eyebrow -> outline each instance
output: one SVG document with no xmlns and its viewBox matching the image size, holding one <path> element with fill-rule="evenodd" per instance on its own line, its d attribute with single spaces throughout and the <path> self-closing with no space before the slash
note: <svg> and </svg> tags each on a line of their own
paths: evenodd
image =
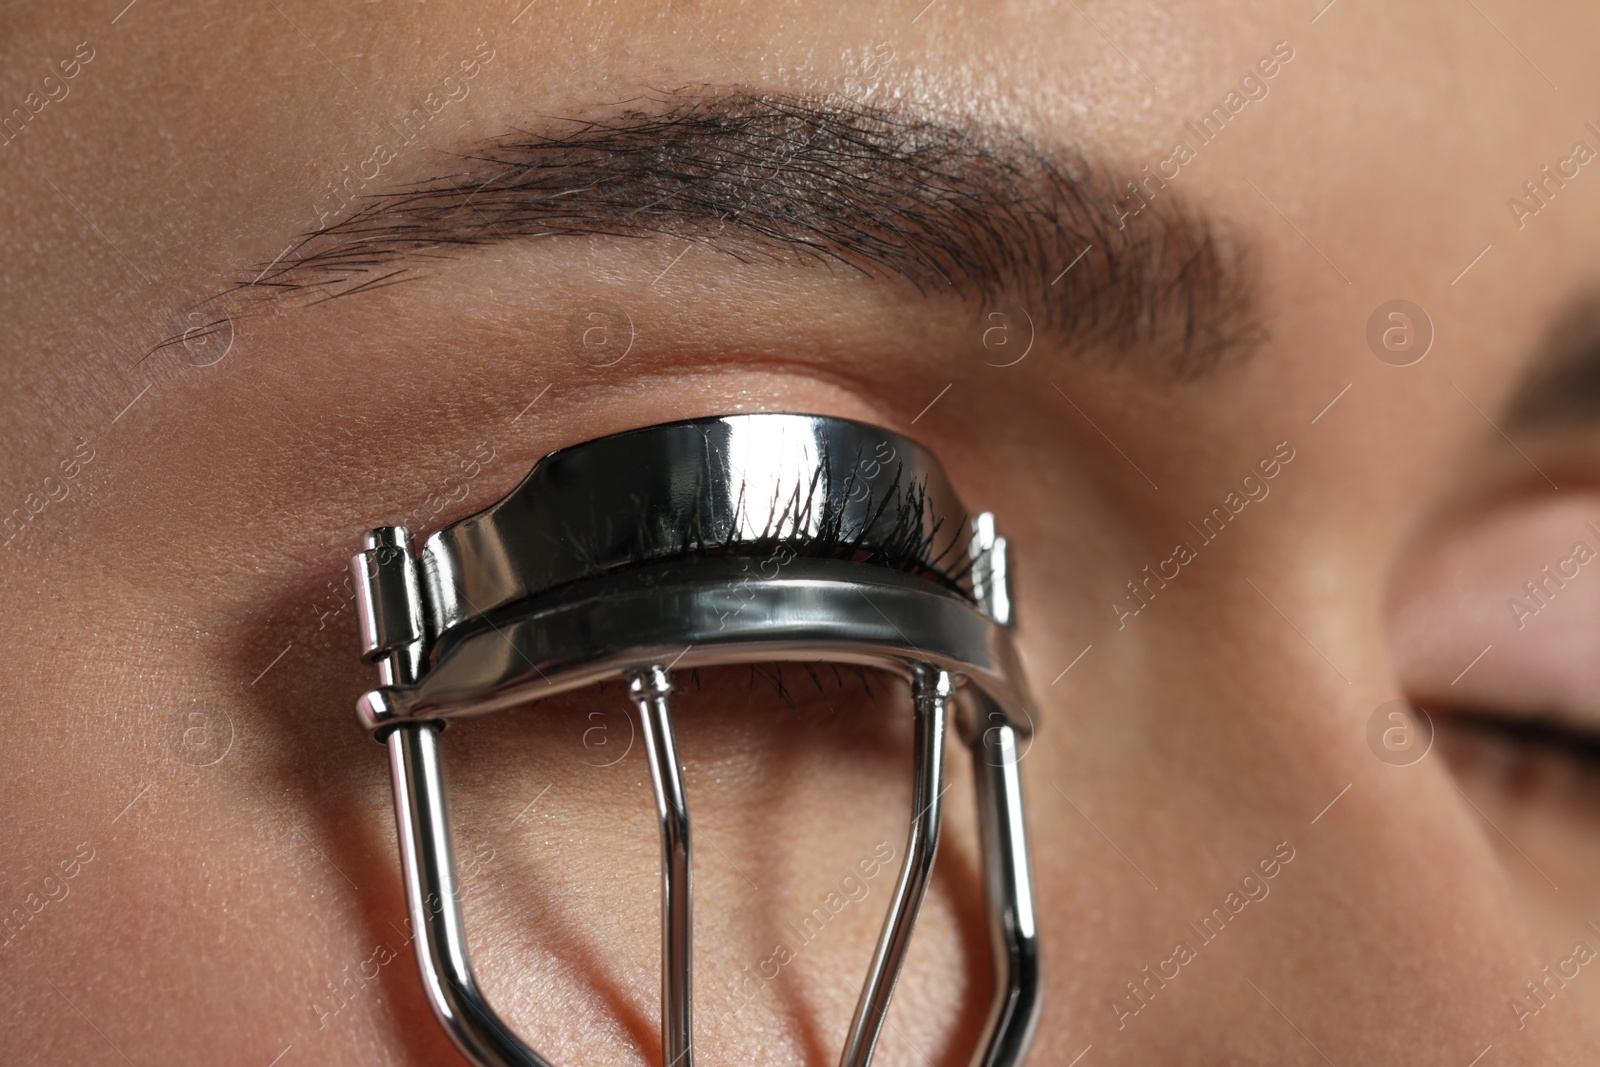
<svg viewBox="0 0 1600 1067">
<path fill-rule="evenodd" d="M 1249 251 L 1146 170 L 1143 183 L 1117 179 L 1076 151 L 1044 148 L 1020 134 L 976 123 L 943 121 L 911 109 L 876 108 L 844 99 L 701 89 L 631 102 L 600 118 L 558 120 L 476 145 L 456 157 L 461 169 L 360 199 L 351 214 L 301 237 L 281 258 L 224 295 L 311 301 L 342 298 L 425 276 L 428 262 L 489 244 L 566 236 L 669 237 L 703 243 L 742 260 L 789 256 L 879 279 L 900 278 L 928 296 L 943 293 L 987 307 L 1013 301 L 1043 328 L 1073 345 L 1144 363 L 1179 377 L 1195 377 L 1260 344 Z"/>
</svg>

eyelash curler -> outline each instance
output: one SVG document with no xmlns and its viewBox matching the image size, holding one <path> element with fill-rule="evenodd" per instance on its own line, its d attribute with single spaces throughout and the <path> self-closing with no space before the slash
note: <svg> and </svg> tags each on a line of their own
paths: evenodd
<svg viewBox="0 0 1600 1067">
<path fill-rule="evenodd" d="M 662 1067 L 693 1067 L 691 826 L 670 708 L 673 669 L 727 663 L 834 662 L 888 670 L 910 682 L 914 708 L 914 805 L 905 857 L 841 1056 L 840 1067 L 866 1067 L 872 1058 L 929 880 L 940 830 L 945 733 L 950 713 L 973 755 L 995 995 L 972 1067 L 1010 1067 L 1024 1060 L 1041 1006 L 1036 935 L 1017 760 L 1034 720 L 1012 640 L 1005 544 L 988 513 L 968 520 L 935 457 L 920 445 L 878 427 L 836 417 L 747 413 L 670 423 L 609 436 L 549 453 L 506 498 L 431 535 L 415 552 L 405 527 L 373 528 L 352 561 L 364 658 L 376 664 L 380 685 L 357 701 L 361 724 L 388 748 L 407 901 L 423 984 L 439 1021 L 469 1060 L 484 1067 L 549 1067 L 499 1017 L 479 990 L 470 965 L 444 793 L 438 738 L 449 719 L 506 709 L 610 679 L 622 679 L 637 710 L 660 823 L 662 847 Z"/>
</svg>

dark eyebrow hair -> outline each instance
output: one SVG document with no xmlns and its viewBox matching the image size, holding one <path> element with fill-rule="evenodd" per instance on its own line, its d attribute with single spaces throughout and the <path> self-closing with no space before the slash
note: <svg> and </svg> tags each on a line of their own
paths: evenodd
<svg viewBox="0 0 1600 1067">
<path fill-rule="evenodd" d="M 477 145 L 458 157 L 461 169 L 393 191 L 360 198 L 353 213 L 303 237 L 277 261 L 226 295 L 333 299 L 413 279 L 429 260 L 478 245 L 566 235 L 667 236 L 706 243 L 740 259 L 794 255 L 877 278 L 900 277 L 928 295 L 943 291 L 978 302 L 1014 301 L 1044 328 L 1078 345 L 1153 364 L 1166 373 L 1191 377 L 1260 342 L 1247 252 L 1148 173 L 1138 190 L 1069 150 L 1046 151 L 1018 133 L 830 98 L 702 89 L 667 93 L 613 108 L 604 117 L 554 122 Z"/>
</svg>

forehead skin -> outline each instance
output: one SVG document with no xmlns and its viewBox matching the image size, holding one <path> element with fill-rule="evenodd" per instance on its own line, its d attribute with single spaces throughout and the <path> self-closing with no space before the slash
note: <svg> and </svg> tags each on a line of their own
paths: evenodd
<svg viewBox="0 0 1600 1067">
<path fill-rule="evenodd" d="M 12 653 L 0 686 L 9 724 L 0 782 L 10 826 L 0 903 L 33 915 L 2 951 L 0 1049 L 8 1062 L 450 1063 L 411 970 L 382 756 L 350 722 L 363 687 L 340 570 L 364 527 L 387 520 L 429 528 L 497 499 L 547 450 L 632 426 L 733 410 L 812 410 L 880 421 L 933 447 L 972 508 L 996 511 L 1017 554 L 1021 645 L 1045 721 L 1024 763 L 1049 990 L 1034 1063 L 1134 1064 L 1467 1063 L 1490 1043 L 1494 1064 L 1591 1063 L 1597 1046 L 1574 1000 L 1519 1030 L 1505 1004 L 1550 958 L 1518 910 L 1498 861 L 1436 762 L 1402 775 L 1370 758 L 1362 734 L 1371 709 L 1398 695 L 1379 626 L 1387 567 L 1410 530 L 1444 495 L 1515 385 L 1562 302 L 1593 282 L 1599 202 L 1585 173 L 1519 231 L 1504 202 L 1578 140 L 1600 90 L 1593 5 L 1290 3 L 577 4 L 174 4 L 143 0 L 117 15 L 116 4 L 13 5 L 1 17 L 0 107 L 20 106 L 83 41 L 94 55 L 0 154 L 0 449 L 5 508 L 29 507 L 85 441 L 93 456 L 37 515 L 0 573 Z M 485 56 L 465 98 L 442 103 L 366 192 L 448 170 L 450 152 L 484 139 L 689 86 L 852 97 L 1011 129 L 1130 173 L 1158 161 L 1281 40 L 1294 55 L 1170 185 L 1253 253 L 1266 341 L 1254 356 L 1198 381 L 1172 380 L 1047 344 L 1009 368 L 980 345 L 987 310 L 813 264 L 734 258 L 674 239 L 572 238 L 475 250 L 414 283 L 313 307 L 240 313 L 221 362 L 153 347 L 195 323 L 190 308 L 271 262 L 329 210 L 331 189 L 470 58 Z M 635 1063 L 655 1047 L 654 849 L 645 772 L 636 752 L 609 777 L 547 762 L 510 724 L 464 725 L 459 832 L 493 889 L 472 917 L 487 987 L 531 1042 L 560 1062 Z M 896 847 L 905 795 L 903 759 L 838 758 L 839 738 L 812 731 L 775 756 L 769 732 L 727 726 L 744 689 L 684 727 L 701 849 L 702 1009 L 769 955 L 777 918 L 800 914 L 881 837 Z M 970 790 L 954 787 L 941 865 L 880 1061 L 956 1063 L 976 1029 L 986 951 L 976 930 Z M 853 1003 L 886 877 L 843 934 L 785 970 L 733 1024 L 702 1036 L 703 1063 L 830 1062 Z M 1271 489 L 1124 627 L 1108 606 L 1283 441 L 1293 452 Z M 1294 850 L 1270 892 L 1122 1027 L 1112 1006 L 1282 841 Z M 1374 307 L 1399 297 L 1425 307 L 1438 332 L 1430 358 L 1403 370 L 1372 359 L 1363 335 Z M 611 368 L 576 359 L 568 325 L 596 299 L 627 311 L 637 346 Z M 195 725 L 232 724 L 227 755 L 201 766 L 181 739 Z M 64 897 L 41 880 L 88 847 Z M 818 812 L 797 820 L 773 772 Z"/>
</svg>

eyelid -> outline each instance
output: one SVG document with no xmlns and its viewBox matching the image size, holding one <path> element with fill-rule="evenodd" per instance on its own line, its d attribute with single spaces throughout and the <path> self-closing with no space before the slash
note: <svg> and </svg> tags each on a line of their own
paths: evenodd
<svg viewBox="0 0 1600 1067">
<path fill-rule="evenodd" d="M 1600 572 L 1600 492 L 1563 493 L 1559 499 L 1522 497 L 1493 505 L 1488 511 L 1431 535 L 1400 573 L 1389 627 L 1390 647 L 1404 688 L 1418 702 L 1572 719 L 1600 726 Z"/>
</svg>

